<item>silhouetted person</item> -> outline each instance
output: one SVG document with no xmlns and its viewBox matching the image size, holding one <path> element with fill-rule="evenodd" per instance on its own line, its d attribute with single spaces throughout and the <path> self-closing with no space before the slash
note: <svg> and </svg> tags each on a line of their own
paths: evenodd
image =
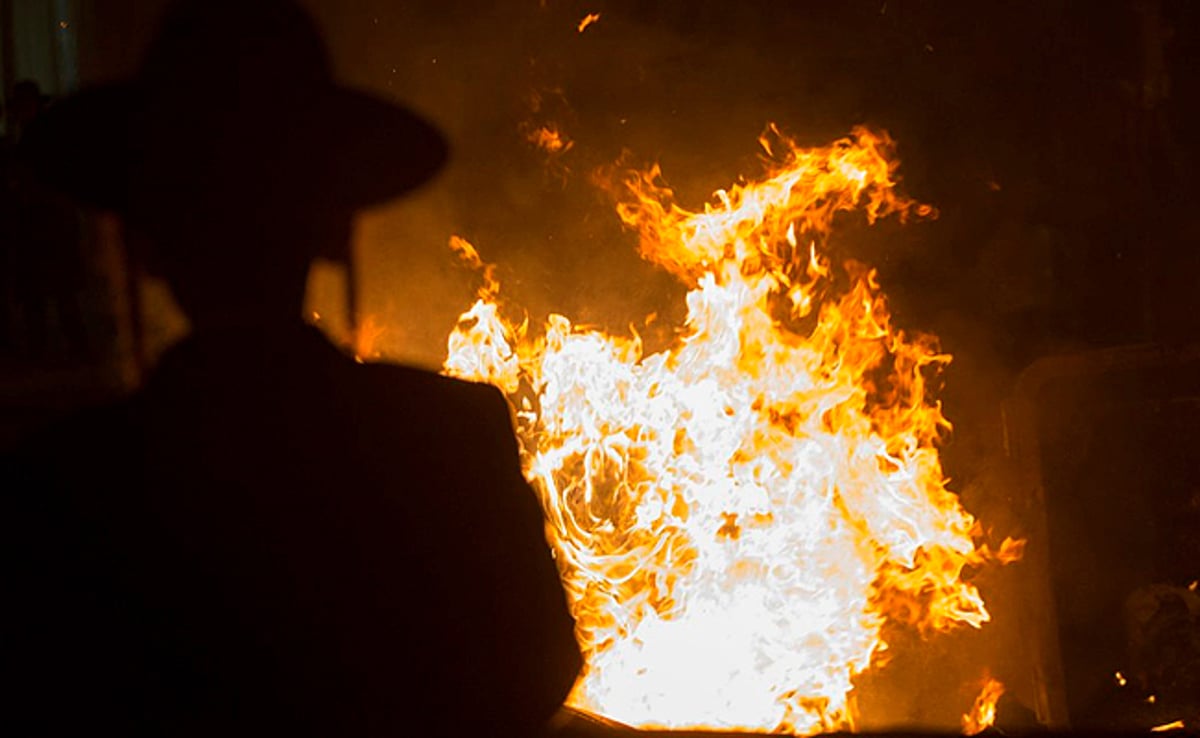
<svg viewBox="0 0 1200 738">
<path fill-rule="evenodd" d="M 310 736 L 501 735 L 533 733 L 555 713 L 574 681 L 581 659 L 535 496 L 522 477 L 508 410 L 498 390 L 406 368 L 356 364 L 300 320 L 306 272 L 313 257 L 345 257 L 353 211 L 405 192 L 433 176 L 447 153 L 439 133 L 406 110 L 333 84 L 321 39 L 301 10 L 285 0 L 199 0 L 174 3 L 136 81 L 64 100 L 31 135 L 47 178 L 81 198 L 120 213 L 142 262 L 167 280 L 193 323 L 193 334 L 166 354 L 143 388 L 128 400 L 75 419 L 28 445 L 4 485 L 0 521 L 3 553 L 0 735 Z"/>
</svg>

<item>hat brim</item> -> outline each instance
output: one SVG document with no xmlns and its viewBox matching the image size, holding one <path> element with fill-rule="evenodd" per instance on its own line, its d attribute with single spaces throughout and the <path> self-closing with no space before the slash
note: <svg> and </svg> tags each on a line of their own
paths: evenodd
<svg viewBox="0 0 1200 738">
<path fill-rule="evenodd" d="M 335 164 L 324 171 L 332 200 L 356 209 L 371 208 L 407 193 L 430 180 L 448 161 L 448 144 L 438 129 L 414 112 L 373 95 L 342 86 L 329 85 L 310 106 L 311 115 L 303 127 L 311 151 L 324 151 Z M 144 91 L 133 83 L 111 85 L 81 91 L 53 105 L 28 132 L 22 142 L 23 157 L 44 182 L 83 203 L 106 210 L 125 212 L 131 203 L 133 171 L 141 157 L 143 130 L 138 126 L 148 103 Z M 289 125 L 283 118 L 279 126 Z"/>
</svg>

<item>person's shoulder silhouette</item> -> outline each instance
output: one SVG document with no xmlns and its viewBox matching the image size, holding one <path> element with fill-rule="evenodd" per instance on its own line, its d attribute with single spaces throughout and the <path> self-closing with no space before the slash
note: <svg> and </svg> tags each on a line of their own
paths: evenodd
<svg viewBox="0 0 1200 738">
<path fill-rule="evenodd" d="M 3 735 L 78 735 L 82 730 L 154 735 L 288 735 L 517 734 L 539 730 L 566 698 L 582 663 L 536 497 L 522 476 L 508 408 L 499 390 L 400 367 L 356 364 L 300 319 L 307 270 L 314 257 L 345 258 L 353 212 L 403 193 L 431 178 L 447 157 L 443 137 L 416 114 L 333 82 L 321 38 L 304 12 L 288 1 L 185 0 L 173 3 L 135 81 L 66 98 L 27 137 L 42 177 L 83 201 L 118 212 L 138 245 L 138 260 L 166 280 L 193 324 L 192 334 L 165 354 L 143 388 L 126 401 L 73 419 L 31 442 L 10 471 L 3 499 L 5 604 L 3 672 L 11 705 L 0 717 Z"/>
</svg>

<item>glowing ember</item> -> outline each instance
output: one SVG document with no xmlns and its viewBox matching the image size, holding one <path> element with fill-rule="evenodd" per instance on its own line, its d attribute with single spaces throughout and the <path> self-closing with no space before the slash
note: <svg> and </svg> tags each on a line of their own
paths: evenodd
<svg viewBox="0 0 1200 738">
<path fill-rule="evenodd" d="M 1186 728 L 1185 723 L 1181 720 L 1177 720 L 1172 722 L 1156 726 L 1151 728 L 1151 732 L 1165 732 L 1177 730 L 1182 730 Z"/>
<path fill-rule="evenodd" d="M 963 734 L 968 735 L 975 735 L 992 726 L 995 722 L 997 703 L 1005 691 L 1004 684 L 994 678 L 986 677 L 981 691 L 973 704 L 971 712 L 963 716 Z"/>
<path fill-rule="evenodd" d="M 748 729 L 806 733 L 854 726 L 849 697 L 854 680 L 886 646 L 879 633 L 889 618 L 930 634 L 963 622 L 976 628 L 990 618 L 977 589 L 959 578 L 965 566 L 1019 557 L 1020 545 L 1007 540 L 995 554 L 976 544 L 980 528 L 947 488 L 936 447 L 949 426 L 926 383 L 950 361 L 931 339 L 894 330 L 874 273 L 853 263 L 837 269 L 825 255 L 837 213 L 861 210 L 870 223 L 883 216 L 930 213 L 894 192 L 889 139 L 864 130 L 824 148 L 803 149 L 772 127 L 762 141 L 770 159 L 763 177 L 719 192 L 702 213 L 682 209 L 654 170 L 623 175 L 618 215 L 640 236 L 640 253 L 689 285 L 687 319 L 671 349 L 645 356 L 641 341 L 576 327 L 564 316 L 552 315 L 540 336 L 503 320 L 497 281 L 470 244 L 456 238 L 451 244 L 470 265 L 485 269 L 485 286 L 450 338 L 446 373 L 501 386 L 516 410 L 526 472 L 540 495 L 588 663 L 568 702 L 576 707 L 641 727 Z"/>
<path fill-rule="evenodd" d="M 596 13 L 589 13 L 581 20 L 577 27 L 577 32 L 582 33 L 590 26 L 600 20 L 602 14 Z"/>
</svg>

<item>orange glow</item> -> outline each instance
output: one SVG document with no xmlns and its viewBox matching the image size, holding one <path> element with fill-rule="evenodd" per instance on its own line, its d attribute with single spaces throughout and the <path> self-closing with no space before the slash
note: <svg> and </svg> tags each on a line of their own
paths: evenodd
<svg viewBox="0 0 1200 738">
<path fill-rule="evenodd" d="M 968 735 L 975 735 L 994 725 L 996 714 L 996 707 L 999 700 L 1005 691 L 1005 687 L 1000 681 L 987 677 L 980 693 L 976 699 L 970 713 L 963 716 L 963 734 Z"/>
<path fill-rule="evenodd" d="M 679 206 L 657 168 L 618 173 L 618 216 L 637 236 L 641 255 L 688 285 L 686 320 L 668 350 L 647 354 L 638 335 L 618 336 L 573 325 L 567 317 L 552 314 L 540 333 L 506 319 L 495 274 L 465 240 L 450 243 L 465 262 L 484 272 L 484 285 L 448 340 L 447 374 L 495 384 L 507 392 L 515 412 L 526 474 L 540 497 L 587 663 L 568 704 L 638 727 L 761 730 L 804 734 L 854 727 L 853 682 L 887 647 L 880 633 L 885 621 L 903 623 L 927 635 L 962 624 L 977 628 L 990 619 L 978 589 L 961 578 L 964 567 L 1019 558 L 1022 545 L 1008 539 L 993 552 L 981 542 L 981 528 L 947 487 L 937 448 L 951 427 L 927 384 L 951 362 L 934 337 L 895 329 L 874 271 L 857 263 L 834 264 L 829 257 L 841 218 L 928 217 L 933 211 L 896 193 L 891 140 L 864 128 L 828 146 L 804 149 L 772 127 L 762 139 L 767 161 L 762 175 L 721 191 L 700 211 Z"/>
<path fill-rule="evenodd" d="M 528 127 L 524 129 L 525 140 L 539 149 L 549 154 L 559 154 L 564 153 L 572 148 L 574 143 L 552 123 L 537 127 Z"/>
<path fill-rule="evenodd" d="M 594 23 L 599 21 L 601 17 L 601 13 L 590 13 L 582 19 L 578 25 L 577 30 L 579 33 L 583 33 L 585 29 L 586 29 Z"/>
<path fill-rule="evenodd" d="M 378 347 L 379 339 L 387 332 L 387 328 L 383 326 L 372 316 L 368 315 L 356 325 L 354 336 L 354 357 L 360 361 L 377 359 L 381 356 Z"/>
</svg>

